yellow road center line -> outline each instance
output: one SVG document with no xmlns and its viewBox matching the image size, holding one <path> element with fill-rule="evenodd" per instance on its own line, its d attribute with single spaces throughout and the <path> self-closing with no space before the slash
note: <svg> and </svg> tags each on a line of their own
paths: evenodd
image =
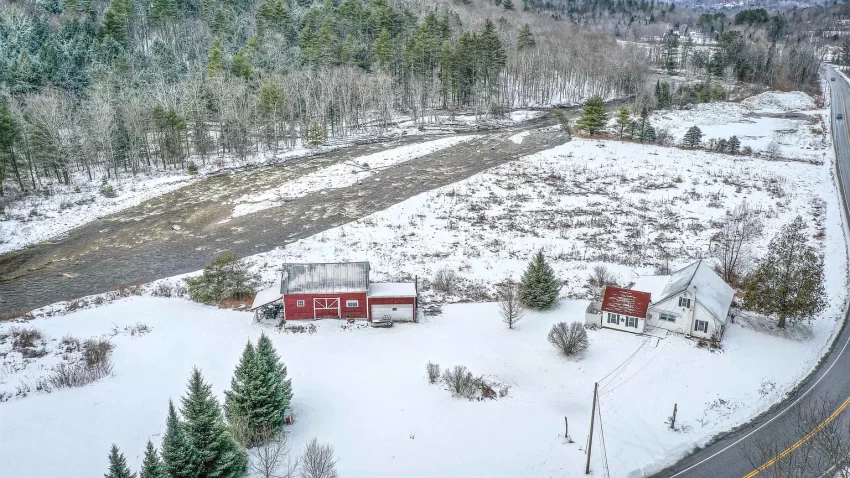
<svg viewBox="0 0 850 478">
<path fill-rule="evenodd" d="M 776 463 L 778 461 L 789 454 L 807 441 L 833 421 L 850 405 L 850 398 L 848 398 L 828 417 L 803 437 L 785 450 L 769 460 L 758 468 L 743 477 L 746 478 L 752 478 Z"/>
</svg>

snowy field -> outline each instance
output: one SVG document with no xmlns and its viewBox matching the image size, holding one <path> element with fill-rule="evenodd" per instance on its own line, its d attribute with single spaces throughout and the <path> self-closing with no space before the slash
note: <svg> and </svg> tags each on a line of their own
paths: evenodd
<svg viewBox="0 0 850 478">
<path fill-rule="evenodd" d="M 825 123 L 828 119 L 828 109 L 817 109 L 812 98 L 801 92 L 765 92 L 738 102 L 719 102 L 693 105 L 691 110 L 655 111 L 650 118 L 650 123 L 657 128 L 667 129 L 679 144 L 688 128 L 695 125 L 702 129 L 704 145 L 711 139 L 728 139 L 735 134 L 741 142 L 741 147 L 749 146 L 755 153 L 770 154 L 769 150 L 775 147 L 779 157 L 790 160 L 816 162 L 824 162 L 826 154 L 831 154 L 829 132 Z"/>
<path fill-rule="evenodd" d="M 97 306 L 94 299 L 44 308 L 26 325 L 43 331 L 43 357 L 25 359 L 7 339 L 0 342 L 0 391 L 6 401 L 0 404 L 0 468 L 11 477 L 93 476 L 104 473 L 109 444 L 118 443 L 136 469 L 147 438 L 160 442 L 168 399 L 180 397 L 193 365 L 200 367 L 221 399 L 245 342 L 267 330 L 293 377 L 295 424 L 289 428 L 294 451 L 315 436 L 336 446 L 341 476 L 581 476 L 593 383 L 598 380 L 610 476 L 652 473 L 718 433 L 744 422 L 777 401 L 812 369 L 836 331 L 848 287 L 845 230 L 832 175 L 833 159 L 828 141 L 821 149 L 825 162 L 779 161 L 608 141 L 580 139 L 483 172 L 466 180 L 417 196 L 365 218 L 248 259 L 267 282 L 274 282 L 280 262 L 370 260 L 375 281 L 420 276 L 426 301 L 482 301 L 443 306 L 442 313 L 388 330 L 320 320 L 316 334 L 281 333 L 250 322 L 251 314 L 205 307 L 182 299 L 128 297 Z M 674 268 L 706 255 L 717 221 L 743 200 L 758 210 L 766 228 L 755 249 L 760 252 L 780 227 L 802 214 L 824 256 L 829 306 L 818 319 L 780 334 L 760 320 L 743 316 L 727 329 L 721 350 L 712 351 L 684 338 L 655 331 L 648 337 L 607 330 L 590 331 L 591 348 L 581 358 L 561 359 L 544 339 L 553 322 L 584 321 L 584 283 L 594 265 L 605 264 L 626 284 L 668 258 Z M 520 275 L 533 251 L 542 247 L 564 284 L 558 309 L 545 313 L 529 313 L 513 332 L 500 321 L 495 304 L 486 302 L 496 281 Z M 107 336 L 115 346 L 113 375 L 81 389 L 37 390 L 54 365 L 71 359 L 60 342 L 68 333 L 80 339 Z M 480 402 L 454 398 L 442 387 L 426 383 L 425 364 L 430 360 L 444 367 L 465 364 L 473 373 L 510 386 L 508 396 Z M 457 271 L 463 281 L 457 294 L 442 298 L 429 289 L 428 279 L 443 267 Z M 679 430 L 671 431 L 665 423 L 677 402 Z M 602 472 L 601 447 L 594 447 L 593 468 Z M 564 416 L 569 418 L 572 444 L 563 437 Z M 139 322 L 151 330 L 146 334 L 132 332 Z M 0 338 L 17 324 L 0 324 Z M 62 316 L 46 316 L 64 308 Z"/>
</svg>

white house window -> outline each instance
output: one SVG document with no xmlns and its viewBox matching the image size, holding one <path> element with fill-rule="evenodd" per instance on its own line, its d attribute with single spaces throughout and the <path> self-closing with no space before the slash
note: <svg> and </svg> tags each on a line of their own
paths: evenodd
<svg viewBox="0 0 850 478">
<path fill-rule="evenodd" d="M 303 300 L 297 300 L 296 302 L 296 306 L 299 307 L 303 307 L 305 305 L 305 301 Z"/>
<path fill-rule="evenodd" d="M 607 322 L 611 324 L 619 324 L 620 317 L 619 314 L 609 313 L 608 314 L 608 318 Z"/>
<path fill-rule="evenodd" d="M 694 329 L 695 327 L 695 331 L 707 333 L 708 331 L 708 322 L 706 321 L 697 320 L 696 319 Z"/>
<path fill-rule="evenodd" d="M 626 320 L 626 326 L 628 327 L 637 328 L 638 319 L 634 317 L 627 317 Z"/>
<path fill-rule="evenodd" d="M 677 317 L 673 314 L 665 313 L 660 313 L 659 315 L 659 319 L 663 321 L 671 322 L 675 322 Z"/>
<path fill-rule="evenodd" d="M 691 299 L 687 298 L 681 297 L 679 299 L 679 306 L 681 307 L 690 308 L 691 306 Z"/>
<path fill-rule="evenodd" d="M 347 300 L 346 303 L 346 307 L 350 308 L 354 308 L 359 306 L 359 301 L 357 300 Z"/>
</svg>

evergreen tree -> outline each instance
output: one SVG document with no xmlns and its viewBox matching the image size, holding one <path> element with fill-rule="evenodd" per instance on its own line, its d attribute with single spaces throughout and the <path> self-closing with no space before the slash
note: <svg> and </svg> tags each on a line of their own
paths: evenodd
<svg viewBox="0 0 850 478">
<path fill-rule="evenodd" d="M 269 338 L 263 333 L 258 341 L 256 353 L 258 368 L 264 373 L 260 376 L 264 384 L 264 388 L 271 391 L 271 401 L 266 408 L 268 409 L 268 424 L 275 428 L 282 426 L 285 412 L 289 407 L 292 396 L 291 380 L 287 378 L 287 368 L 281 361 Z"/>
<path fill-rule="evenodd" d="M 656 133 L 654 127 L 647 123 L 644 127 L 642 132 L 641 139 L 641 143 L 654 143 L 657 138 Z"/>
<path fill-rule="evenodd" d="M 306 130 L 304 134 L 304 139 L 310 147 L 317 147 L 324 143 L 326 135 L 325 128 L 321 126 L 317 121 L 313 121 L 310 126 Z"/>
<path fill-rule="evenodd" d="M 129 21 L 128 12 L 132 11 L 129 5 L 129 0 L 112 0 L 104 15 L 101 25 L 101 37 L 110 39 L 119 44 L 126 49 L 130 43 L 129 30 Z"/>
<path fill-rule="evenodd" d="M 631 116 L 629 111 L 627 107 L 622 107 L 618 112 L 616 116 L 616 126 L 618 134 L 620 139 L 623 139 L 626 131 L 632 121 Z"/>
<path fill-rule="evenodd" d="M 729 154 L 736 155 L 740 153 L 740 140 L 734 135 L 727 141 L 727 150 Z"/>
<path fill-rule="evenodd" d="M 517 39 L 517 50 L 522 50 L 526 48 L 531 48 L 536 46 L 536 41 L 531 31 L 530 27 L 528 22 L 521 27 Z"/>
<path fill-rule="evenodd" d="M 196 450 L 187 436 L 183 425 L 178 419 L 172 402 L 170 400 L 165 433 L 163 437 L 162 450 L 162 456 L 163 468 L 168 478 L 201 478 L 198 455 Z"/>
<path fill-rule="evenodd" d="M 282 0 L 264 0 L 257 9 L 256 19 L 258 28 L 261 32 L 267 30 L 274 30 L 281 31 L 291 22 L 291 16 L 289 11 L 284 5 Z"/>
<path fill-rule="evenodd" d="M 379 34 L 374 43 L 373 50 L 373 56 L 380 69 L 384 71 L 389 71 L 394 59 L 394 49 L 392 37 L 387 29 L 382 29 Z"/>
<path fill-rule="evenodd" d="M 197 453 L 197 469 L 200 477 L 241 478 L 245 473 L 247 465 L 247 455 L 234 440 L 223 419 L 220 406 L 212 394 L 210 385 L 205 383 L 199 370 L 195 368 L 189 381 L 187 393 L 181 400 L 181 413 L 185 421 L 184 426 L 187 438 Z"/>
<path fill-rule="evenodd" d="M 512 11 L 516 9 L 512 0 L 503 0 L 502 2 L 502 6 L 505 10 Z"/>
<path fill-rule="evenodd" d="M 177 18 L 178 12 L 177 0 L 153 0 L 150 9 L 150 19 L 153 25 L 160 28 L 173 21 Z"/>
<path fill-rule="evenodd" d="M 703 134 L 700 129 L 694 125 L 688 129 L 683 139 L 683 145 L 687 148 L 691 148 L 691 149 L 699 147 L 702 139 Z"/>
<path fill-rule="evenodd" d="M 0 196 L 4 195 L 2 183 L 4 178 L 5 168 L 3 166 L 4 160 L 11 166 L 21 190 L 25 190 L 24 185 L 17 164 L 14 147 L 21 139 L 20 127 L 11 112 L 8 101 L 0 99 Z"/>
<path fill-rule="evenodd" d="M 207 76 L 214 77 L 220 75 L 223 70 L 223 54 L 221 42 L 219 38 L 215 38 L 210 48 L 209 57 L 207 64 Z"/>
<path fill-rule="evenodd" d="M 142 464 L 141 470 L 139 474 L 139 478 L 167 478 L 163 464 L 157 453 L 157 452 L 150 440 L 148 440 Z"/>
<path fill-rule="evenodd" d="M 103 476 L 106 478 L 135 478 L 135 474 L 130 471 L 127 465 L 125 457 L 119 450 L 117 446 L 113 444 L 109 453 L 109 472 Z"/>
<path fill-rule="evenodd" d="M 541 310 L 548 309 L 554 306 L 558 297 L 559 286 L 558 281 L 551 266 L 547 263 L 541 249 L 531 261 L 522 278 L 519 287 L 520 300 L 524 306 L 532 309 Z"/>
<path fill-rule="evenodd" d="M 587 100 L 579 117 L 576 123 L 577 128 L 585 131 L 592 136 L 604 129 L 607 122 L 607 115 L 604 109 L 604 104 L 601 96 L 594 96 Z"/>
<path fill-rule="evenodd" d="M 663 36 L 664 52 L 664 67 L 668 74 L 675 75 L 678 64 L 679 48 L 679 35 L 672 30 L 670 30 Z"/>
<path fill-rule="evenodd" d="M 249 55 L 242 49 L 240 49 L 233 58 L 231 69 L 231 71 L 234 76 L 241 77 L 245 79 L 250 79 L 253 74 L 253 69 Z"/>
<path fill-rule="evenodd" d="M 762 314 L 778 317 L 777 327 L 784 328 L 788 319 L 794 322 L 807 317 L 811 317 L 823 310 L 826 304 L 826 298 L 824 286 L 823 259 L 809 243 L 805 221 L 799 216 L 786 226 L 771 240 L 765 256 L 758 263 L 756 269 L 744 280 L 744 307 Z"/>
<path fill-rule="evenodd" d="M 717 143 L 716 147 L 716 151 L 723 153 L 726 153 L 728 148 L 728 141 L 725 139 L 721 138 Z"/>
</svg>

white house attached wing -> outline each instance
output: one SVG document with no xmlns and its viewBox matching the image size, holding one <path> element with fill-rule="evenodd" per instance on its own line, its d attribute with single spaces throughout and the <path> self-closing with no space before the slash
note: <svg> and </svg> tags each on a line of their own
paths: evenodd
<svg viewBox="0 0 850 478">
<path fill-rule="evenodd" d="M 722 324 L 726 323 L 728 312 L 734 296 L 734 289 L 727 284 L 706 264 L 700 261 L 691 281 L 690 285 L 696 297 L 696 300 L 717 320 Z"/>
</svg>

